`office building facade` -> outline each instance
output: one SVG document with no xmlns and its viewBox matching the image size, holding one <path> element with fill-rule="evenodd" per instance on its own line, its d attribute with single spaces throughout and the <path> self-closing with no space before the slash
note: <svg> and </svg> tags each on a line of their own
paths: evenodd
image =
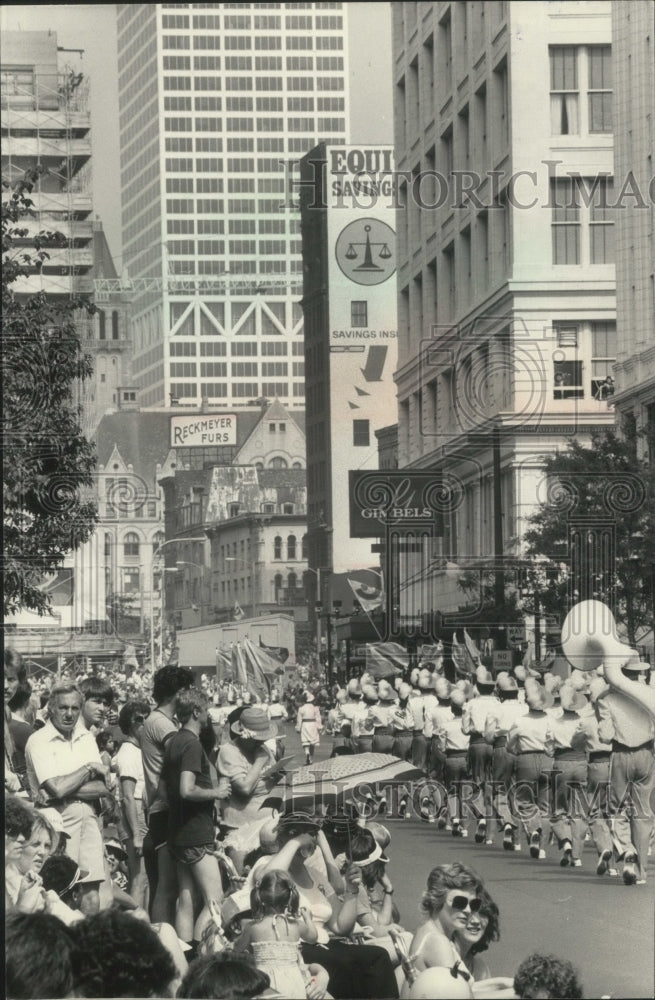
<svg viewBox="0 0 655 1000">
<path fill-rule="evenodd" d="M 613 235 L 613 151 L 611 5 L 607 3 L 434 3 L 394 4 L 395 143 L 399 185 L 398 238 L 399 467 L 432 469 L 443 478 L 444 520 L 442 540 L 407 565 L 403 615 L 410 621 L 427 610 L 456 611 L 470 602 L 458 585 L 464 569 L 479 574 L 481 588 L 486 566 L 521 555 L 526 519 L 546 495 L 541 462 L 574 434 L 587 440 L 592 431 L 614 423 L 605 382 L 617 357 Z"/>
<path fill-rule="evenodd" d="M 348 133 L 345 6 L 339 3 L 287 4 L 130 4 L 117 7 L 124 278 L 128 273 L 135 291 L 133 307 L 134 370 L 141 405 L 198 405 L 205 399 L 211 407 L 242 407 L 258 399 L 278 397 L 286 406 L 304 406 L 304 376 L 300 223 L 295 184 L 298 159 L 322 137 L 342 142 Z"/>
<path fill-rule="evenodd" d="M 615 174 L 622 182 L 632 175 L 635 196 L 628 199 L 616 219 L 617 237 L 616 289 L 617 303 L 617 351 L 615 404 L 619 426 L 642 431 L 648 426 L 655 433 L 655 188 L 653 162 L 655 147 L 655 116 L 654 111 L 655 77 L 654 45 L 655 41 L 655 6 L 645 0 L 628 3 L 612 3 L 613 48 L 616 66 L 615 85 L 616 97 Z M 640 434 L 637 441 L 640 452 L 645 453 L 649 444 Z M 651 444 L 650 461 L 655 460 Z"/>
<path fill-rule="evenodd" d="M 396 407 L 393 377 L 397 362 L 396 248 L 393 151 L 390 146 L 318 145 L 301 162 L 301 203 L 304 273 L 305 352 L 307 399 L 306 415 L 309 565 L 313 572 L 316 597 L 329 609 L 335 599 L 342 602 L 344 614 L 352 605 L 353 593 L 346 581 L 356 571 L 378 568 L 380 555 L 371 551 L 371 539 L 351 535 L 348 504 L 350 472 L 378 469 L 377 432 L 388 425 Z"/>
</svg>

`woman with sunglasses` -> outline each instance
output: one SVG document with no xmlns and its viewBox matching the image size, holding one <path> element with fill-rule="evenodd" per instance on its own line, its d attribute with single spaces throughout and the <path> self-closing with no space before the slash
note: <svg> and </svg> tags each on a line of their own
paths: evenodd
<svg viewBox="0 0 655 1000">
<path fill-rule="evenodd" d="M 457 862 L 452 864 L 437 866 L 430 873 L 420 907 L 426 919 L 415 934 L 410 949 L 410 958 L 417 974 L 432 967 L 443 967 L 455 970 L 455 976 L 461 970 L 465 976 L 471 975 L 464 963 L 458 935 L 463 935 L 473 914 L 479 913 L 483 906 L 482 883 L 478 875 L 471 869 Z M 408 995 L 407 985 L 403 995 Z M 471 944 L 464 950 L 470 950 Z"/>
<path fill-rule="evenodd" d="M 480 888 L 478 892 L 480 903 L 479 908 L 473 909 L 473 904 L 466 924 L 464 928 L 455 932 L 455 943 L 469 972 L 476 983 L 482 980 L 489 978 L 490 974 L 487 963 L 482 957 L 482 953 L 488 949 L 489 944 L 499 939 L 499 909 L 485 888 Z"/>
</svg>

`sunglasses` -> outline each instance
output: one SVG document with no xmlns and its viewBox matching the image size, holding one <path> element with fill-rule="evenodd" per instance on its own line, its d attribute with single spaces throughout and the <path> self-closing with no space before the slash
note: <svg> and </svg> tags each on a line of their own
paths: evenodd
<svg viewBox="0 0 655 1000">
<path fill-rule="evenodd" d="M 449 902 L 450 907 L 456 911 L 462 912 L 469 908 L 472 913 L 476 913 L 481 909 L 482 901 L 479 897 L 473 897 L 473 898 L 463 895 L 455 895 Z"/>
</svg>

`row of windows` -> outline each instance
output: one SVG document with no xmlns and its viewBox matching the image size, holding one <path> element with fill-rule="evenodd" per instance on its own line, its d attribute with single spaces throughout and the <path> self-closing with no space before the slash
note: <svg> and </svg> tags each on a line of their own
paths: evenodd
<svg viewBox="0 0 655 1000">
<path fill-rule="evenodd" d="M 293 397 L 303 399 L 305 392 L 303 383 L 296 383 L 291 387 L 286 382 L 265 382 L 240 382 L 228 383 L 204 382 L 200 383 L 200 392 L 202 396 L 213 398 L 227 398 L 229 385 L 229 395 L 236 399 L 254 400 L 264 396 L 270 397 L 277 396 L 281 399 L 287 398 L 291 388 Z M 193 381 L 187 382 L 171 382 L 170 396 L 177 400 L 198 398 L 198 383 L 193 375 Z"/>
<path fill-rule="evenodd" d="M 253 49 L 261 51 L 286 49 L 291 51 L 296 50 L 310 50 L 314 47 L 318 50 L 342 50 L 344 41 L 340 36 L 328 37 L 316 37 L 314 46 L 314 37 L 307 35 L 286 37 L 284 47 L 281 35 L 265 36 L 253 36 L 246 35 L 242 36 L 228 36 L 223 37 L 224 43 L 223 48 L 227 51 L 248 51 Z M 214 34 L 208 35 L 163 35 L 162 46 L 165 51 L 215 51 L 221 49 L 221 36 Z M 325 30 L 317 26 L 317 30 Z"/>
</svg>

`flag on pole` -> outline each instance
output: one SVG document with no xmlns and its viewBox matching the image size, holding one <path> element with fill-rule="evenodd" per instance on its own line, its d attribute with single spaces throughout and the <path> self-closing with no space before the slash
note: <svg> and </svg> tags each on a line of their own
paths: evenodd
<svg viewBox="0 0 655 1000">
<path fill-rule="evenodd" d="M 368 613 L 382 606 L 384 599 L 384 592 L 382 576 L 379 572 L 372 570 L 358 570 L 346 578 L 355 598 L 359 603 L 364 612 Z"/>
<path fill-rule="evenodd" d="M 473 669 L 481 664 L 481 657 L 479 649 L 473 639 L 469 636 L 468 632 L 464 629 L 464 637 L 466 649 L 469 656 L 473 662 Z"/>
<path fill-rule="evenodd" d="M 396 642 L 381 642 L 379 643 L 367 643 L 365 648 L 366 654 L 366 671 L 376 679 L 402 675 L 409 665 L 409 655 L 406 649 Z"/>
<path fill-rule="evenodd" d="M 473 674 L 476 663 L 472 657 L 466 644 L 460 644 L 454 631 L 452 641 L 452 657 L 457 673 L 464 677 L 469 677 Z"/>
<path fill-rule="evenodd" d="M 238 602 L 235 601 L 233 612 L 233 616 L 234 620 L 239 621 L 245 618 L 245 614 Z"/>
</svg>

